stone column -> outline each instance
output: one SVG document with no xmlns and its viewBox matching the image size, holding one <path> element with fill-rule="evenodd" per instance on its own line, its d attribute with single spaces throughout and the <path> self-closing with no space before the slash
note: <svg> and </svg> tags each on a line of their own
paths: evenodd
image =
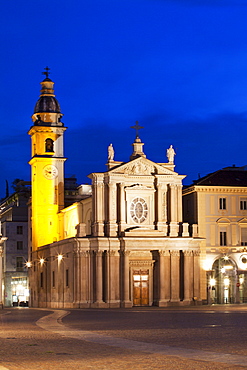
<svg viewBox="0 0 247 370">
<path fill-rule="evenodd" d="M 125 196 L 124 183 L 120 183 L 119 185 L 120 195 L 119 204 L 120 210 L 119 233 L 120 231 L 120 233 L 124 231 L 126 227 L 126 211 Z"/>
<path fill-rule="evenodd" d="M 108 260 L 108 297 L 107 302 L 109 303 L 109 307 L 119 307 L 120 303 L 119 294 L 119 255 L 118 251 L 112 251 L 114 250 L 107 252 Z"/>
<path fill-rule="evenodd" d="M 111 237 L 115 237 L 117 234 L 116 214 L 116 183 L 108 183 L 108 214 L 107 231 L 107 235 Z"/>
<path fill-rule="evenodd" d="M 168 234 L 172 237 L 177 237 L 178 235 L 178 228 L 177 211 L 177 192 L 176 185 L 174 184 L 170 184 L 170 218 L 171 216 L 170 223 L 170 234 Z"/>
<path fill-rule="evenodd" d="M 167 185 L 165 184 L 159 184 L 158 182 L 157 187 L 157 220 L 156 225 L 158 230 L 165 232 L 165 235 L 167 235 L 167 223 L 166 225 L 167 219 L 167 203 L 166 199 L 167 195 Z"/>
<path fill-rule="evenodd" d="M 171 258 L 171 302 L 176 302 L 180 301 L 180 254 L 179 250 L 172 250 L 171 252 L 170 250 Z"/>
<path fill-rule="evenodd" d="M 186 250 L 183 252 L 184 256 L 184 302 L 189 303 L 193 300 L 193 275 L 194 271 L 193 260 L 193 251 L 190 250 Z"/>
<path fill-rule="evenodd" d="M 200 286 L 200 250 L 197 250 L 193 252 L 194 254 L 194 298 L 195 302 L 199 302 L 201 301 Z"/>
<path fill-rule="evenodd" d="M 159 264 L 160 269 L 159 274 L 159 298 L 158 305 L 159 307 L 166 306 L 167 306 L 167 302 L 170 301 L 170 252 L 165 250 L 161 250 L 160 252 L 159 250 L 160 266 Z"/>
<path fill-rule="evenodd" d="M 102 261 L 102 251 L 97 251 L 96 254 L 96 302 L 95 302 L 97 306 L 99 306 L 103 304 L 103 280 Z"/>
<path fill-rule="evenodd" d="M 130 300 L 130 284 L 129 277 L 130 273 L 129 262 L 129 258 L 130 252 L 128 251 L 123 251 L 124 264 L 123 269 L 123 299 L 123 307 L 132 307 L 132 303 Z"/>
</svg>

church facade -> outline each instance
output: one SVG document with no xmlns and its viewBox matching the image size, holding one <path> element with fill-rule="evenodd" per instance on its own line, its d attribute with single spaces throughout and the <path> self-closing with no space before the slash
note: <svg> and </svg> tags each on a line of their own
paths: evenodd
<svg viewBox="0 0 247 370">
<path fill-rule="evenodd" d="M 30 163 L 32 170 L 32 197 L 30 211 L 31 228 L 29 265 L 30 295 L 30 306 L 35 307 L 68 308 L 113 307 L 185 305 L 203 302 L 203 278 L 200 257 L 200 247 L 202 240 L 198 237 L 197 225 L 190 225 L 182 221 L 182 181 L 185 176 L 177 174 L 174 169 L 174 152 L 172 146 L 167 151 L 168 163 L 156 163 L 146 158 L 138 131 L 139 127 L 136 123 L 137 132 L 129 162 L 122 162 L 114 160 L 114 150 L 112 144 L 108 148 L 107 171 L 100 173 L 91 173 L 89 177 L 92 183 L 84 197 L 64 208 L 64 169 L 63 136 L 66 129 L 61 121 L 62 116 L 59 105 L 54 95 L 53 84 L 48 75 L 41 83 L 42 89 L 32 117 L 33 124 L 29 132 L 32 142 L 32 156 Z"/>
</svg>

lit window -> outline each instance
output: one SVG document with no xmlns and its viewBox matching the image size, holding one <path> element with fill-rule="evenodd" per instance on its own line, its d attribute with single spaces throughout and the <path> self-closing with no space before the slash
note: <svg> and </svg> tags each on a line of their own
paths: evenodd
<svg viewBox="0 0 247 370">
<path fill-rule="evenodd" d="M 226 198 L 219 198 L 219 209 L 222 210 L 226 210 Z"/>
<path fill-rule="evenodd" d="M 241 200 L 240 198 L 240 210 L 247 210 L 247 199 L 246 198 L 242 198 Z"/>
<path fill-rule="evenodd" d="M 142 198 L 136 198 L 131 202 L 130 209 L 130 215 L 133 221 L 137 223 L 141 223 L 145 221 L 147 217 L 148 213 L 148 209 L 146 201 Z"/>
<path fill-rule="evenodd" d="M 241 228 L 241 245 L 243 246 L 247 246 L 247 228 Z"/>
<path fill-rule="evenodd" d="M 221 231 L 220 234 L 220 246 L 226 246 L 227 244 L 227 233 L 225 231 Z"/>
</svg>

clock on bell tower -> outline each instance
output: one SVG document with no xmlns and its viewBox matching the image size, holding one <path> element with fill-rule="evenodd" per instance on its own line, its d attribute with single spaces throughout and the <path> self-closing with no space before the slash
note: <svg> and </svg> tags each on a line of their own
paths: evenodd
<svg viewBox="0 0 247 370">
<path fill-rule="evenodd" d="M 48 66 L 43 73 L 46 77 L 41 83 L 41 94 L 35 106 L 33 115 L 32 116 L 33 124 L 28 133 L 31 137 L 32 157 L 29 163 L 31 167 L 32 199 L 32 250 L 35 251 L 39 247 L 53 242 L 59 240 L 58 219 L 58 213 L 64 206 L 64 164 L 65 160 L 63 150 L 63 135 L 66 128 L 61 121 L 62 116 L 59 103 L 55 97 L 53 87 L 54 83 L 49 77 Z"/>
</svg>

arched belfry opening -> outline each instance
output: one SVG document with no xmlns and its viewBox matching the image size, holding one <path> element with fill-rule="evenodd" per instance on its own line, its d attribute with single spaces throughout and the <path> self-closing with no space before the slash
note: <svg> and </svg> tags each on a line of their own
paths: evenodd
<svg viewBox="0 0 247 370">
<path fill-rule="evenodd" d="M 51 138 L 47 138 L 45 141 L 45 152 L 54 152 L 54 142 Z"/>
</svg>

